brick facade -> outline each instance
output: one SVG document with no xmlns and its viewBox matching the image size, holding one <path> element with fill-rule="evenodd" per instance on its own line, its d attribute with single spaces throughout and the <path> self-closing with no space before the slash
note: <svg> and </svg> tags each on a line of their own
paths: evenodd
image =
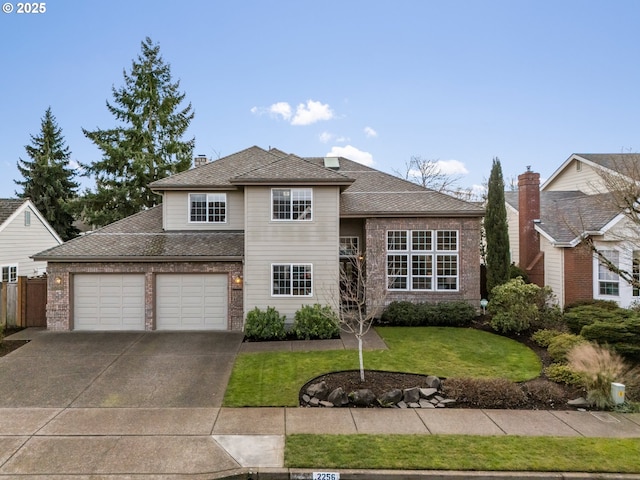
<svg viewBox="0 0 640 480">
<path fill-rule="evenodd" d="M 386 305 L 395 300 L 404 300 L 418 302 L 438 302 L 456 300 L 466 300 L 476 307 L 480 303 L 480 218 L 370 218 L 365 221 L 366 265 L 367 284 L 366 288 L 367 308 L 381 307 L 380 303 Z M 458 230 L 459 279 L 459 289 L 455 291 L 395 291 L 387 290 L 386 261 L 387 252 L 386 235 L 387 230 Z"/>
<path fill-rule="evenodd" d="M 241 331 L 243 327 L 243 304 L 242 283 L 236 283 L 234 279 L 242 277 L 242 262 L 180 262 L 83 263 L 69 263 L 49 262 L 48 271 L 47 329 L 55 331 L 65 331 L 73 329 L 73 275 L 80 273 L 141 273 L 145 275 L 145 330 L 155 330 L 155 274 L 162 273 L 226 273 L 228 277 L 228 313 L 227 326 L 229 330 Z"/>
<path fill-rule="evenodd" d="M 593 259 L 592 254 L 589 248 L 582 245 L 576 247 L 564 249 L 564 286 L 565 292 L 564 304 L 565 306 L 580 300 L 587 300 L 593 298 Z"/>
<path fill-rule="evenodd" d="M 540 199 L 540 174 L 530 171 L 528 171 L 518 176 L 519 208 L 519 266 L 526 271 L 532 283 L 534 283 L 542 287 L 545 283 L 544 278 L 544 258 L 540 248 L 539 234 L 535 229 L 535 221 L 539 220 L 541 216 Z"/>
</svg>

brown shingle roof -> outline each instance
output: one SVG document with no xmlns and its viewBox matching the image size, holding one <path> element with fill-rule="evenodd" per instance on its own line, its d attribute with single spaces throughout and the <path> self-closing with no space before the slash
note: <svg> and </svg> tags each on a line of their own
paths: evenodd
<svg viewBox="0 0 640 480">
<path fill-rule="evenodd" d="M 2 225 L 21 205 L 25 203 L 26 199 L 0 199 L 0 225 Z"/>
<path fill-rule="evenodd" d="M 160 205 L 121 220 L 96 231 L 71 240 L 61 245 L 39 253 L 33 257 L 39 260 L 62 261 L 128 261 L 159 260 L 163 261 L 176 260 L 205 260 L 240 259 L 244 252 L 244 236 L 243 232 L 229 231 L 205 232 L 201 231 L 163 232 L 162 227 L 162 206 Z"/>
</svg>

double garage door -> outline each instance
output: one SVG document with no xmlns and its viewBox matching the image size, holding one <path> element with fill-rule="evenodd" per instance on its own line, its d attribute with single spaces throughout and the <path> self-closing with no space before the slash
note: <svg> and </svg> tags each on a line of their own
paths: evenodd
<svg viewBox="0 0 640 480">
<path fill-rule="evenodd" d="M 227 276 L 223 274 L 156 274 L 155 318 L 157 330 L 225 330 L 227 326 Z M 108 330 L 145 330 L 145 274 L 75 274 L 74 279 L 74 329 L 103 331 Z"/>
</svg>

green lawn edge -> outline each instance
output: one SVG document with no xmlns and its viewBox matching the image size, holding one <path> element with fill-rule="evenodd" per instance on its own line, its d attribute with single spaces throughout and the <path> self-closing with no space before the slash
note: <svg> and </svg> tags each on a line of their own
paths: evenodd
<svg viewBox="0 0 640 480">
<path fill-rule="evenodd" d="M 377 327 L 376 330 L 388 346 L 388 350 L 364 351 L 364 366 L 368 369 L 435 375 L 442 377 L 506 378 L 513 381 L 527 381 L 540 375 L 541 363 L 535 352 L 518 342 L 499 335 L 470 328 L 440 327 Z M 322 374 L 334 371 L 358 369 L 358 354 L 356 350 L 332 350 L 328 351 L 240 353 L 237 357 L 227 387 L 223 403 L 226 407 L 297 406 L 299 390 L 305 383 Z"/>
<path fill-rule="evenodd" d="M 293 468 L 408 470 L 510 471 L 551 472 L 623 473 L 640 473 L 640 439 L 627 439 L 564 437 L 485 436 L 469 435 L 328 435 L 294 434 L 286 436 L 285 451 L 285 467 Z"/>
</svg>

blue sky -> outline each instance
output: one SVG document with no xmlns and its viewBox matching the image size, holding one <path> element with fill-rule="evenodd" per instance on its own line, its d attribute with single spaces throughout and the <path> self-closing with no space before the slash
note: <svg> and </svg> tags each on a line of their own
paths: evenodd
<svg viewBox="0 0 640 480">
<path fill-rule="evenodd" d="M 14 197 L 17 158 L 27 158 L 24 147 L 39 130 L 46 107 L 51 106 L 75 161 L 89 162 L 99 159 L 102 153 L 84 136 L 81 129 L 110 128 L 116 123 L 105 107 L 113 87 L 123 85 L 123 72 L 140 51 L 140 43 L 147 35 L 160 45 L 162 54 L 196 112 L 188 134 L 196 137 L 196 153 L 218 158 L 251 146 L 274 147 L 303 156 L 340 154 L 390 173 L 401 171 L 412 156 L 442 161 L 442 169 L 461 174 L 460 187 L 482 184 L 489 175 L 493 156 L 500 158 L 506 180 L 530 167 L 546 178 L 573 153 L 616 153 L 640 150 L 640 38 L 638 1 L 505 0 L 303 1 L 252 0 L 204 1 L 95 1 L 47 0 L 45 13 L 18 14 L 16 1 L 12 13 L 0 13 L 0 197 Z"/>
</svg>

